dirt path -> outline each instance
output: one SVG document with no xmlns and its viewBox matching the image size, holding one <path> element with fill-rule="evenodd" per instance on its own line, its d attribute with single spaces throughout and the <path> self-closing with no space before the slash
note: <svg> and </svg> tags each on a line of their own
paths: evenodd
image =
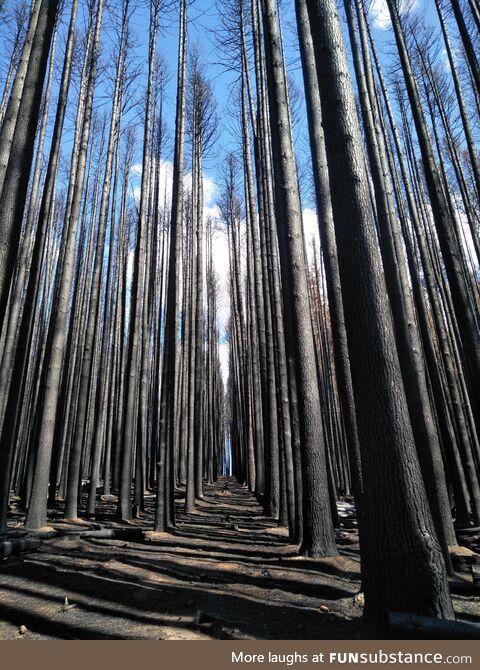
<svg viewBox="0 0 480 670">
<path fill-rule="evenodd" d="M 356 531 L 338 533 L 341 555 L 335 559 L 301 559 L 296 556 L 296 547 L 289 544 L 285 531 L 272 526 L 253 497 L 233 480 L 221 480 L 215 486 L 206 486 L 206 499 L 191 516 L 183 514 L 179 500 L 175 535 L 150 532 L 154 499 L 148 499 L 147 510 L 135 524 L 147 531 L 143 542 L 85 538 L 75 534 L 46 540 L 35 553 L 3 560 L 0 570 L 0 639 L 317 639 L 382 638 L 382 631 L 366 626 L 361 619 L 361 609 L 356 603 L 360 573 Z M 102 526 L 118 527 L 112 520 L 113 505 L 105 500 Z M 59 522 L 52 525 L 57 529 L 75 530 L 76 526 Z M 19 626 L 26 626 L 27 633 L 19 634 Z"/>
</svg>

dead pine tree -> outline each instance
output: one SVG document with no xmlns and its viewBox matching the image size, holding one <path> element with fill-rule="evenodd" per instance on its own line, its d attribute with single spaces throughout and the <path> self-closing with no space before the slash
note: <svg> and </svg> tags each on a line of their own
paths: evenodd
<svg viewBox="0 0 480 670">
<path fill-rule="evenodd" d="M 445 566 L 432 521 L 418 461 L 404 393 L 386 287 L 381 269 L 358 119 L 337 6 L 334 0 L 306 1 L 313 33 L 317 35 L 315 58 L 320 95 L 343 300 L 362 461 L 363 497 L 362 581 L 365 593 L 365 614 L 383 621 L 389 610 L 405 610 L 447 618 L 453 617 Z M 356 281 L 351 281 L 352 268 L 357 268 Z"/>
<path fill-rule="evenodd" d="M 143 318 L 148 235 L 147 230 L 147 210 L 149 194 L 150 166 L 150 149 L 152 126 L 152 91 L 157 38 L 162 7 L 162 0 L 150 0 L 150 11 L 147 90 L 146 94 L 141 184 L 138 220 L 131 292 L 132 307 L 130 317 L 126 374 L 128 382 L 125 387 L 125 407 L 123 421 L 121 476 L 118 506 L 118 517 L 123 520 L 130 520 L 132 516 L 131 488 L 133 471 L 134 449 L 136 442 L 136 435 L 138 416 L 139 367 Z"/>
<path fill-rule="evenodd" d="M 156 531 L 165 531 L 174 521 L 174 491 L 175 475 L 174 452 L 177 441 L 177 422 L 175 384 L 180 364 L 178 340 L 179 280 L 184 204 L 184 166 L 186 109 L 187 0 L 180 0 L 177 88 L 171 212 L 170 221 L 170 239 L 166 289 L 165 328 L 160 404 L 160 428 L 158 438 L 157 494 L 154 527 Z"/>
<path fill-rule="evenodd" d="M 204 409 L 203 405 L 205 377 L 204 289 L 205 285 L 204 271 L 205 241 L 203 181 L 203 163 L 212 147 L 217 127 L 216 105 L 212 92 L 212 87 L 205 75 L 205 67 L 201 62 L 201 55 L 198 49 L 193 49 L 190 55 L 190 59 L 187 84 L 187 129 L 191 147 L 191 172 L 192 176 L 191 199 L 191 242 L 192 246 L 190 276 L 191 306 L 190 322 L 190 331 L 184 335 L 190 338 L 188 380 L 188 432 L 186 510 L 191 512 L 197 499 L 203 499 L 204 449 Z"/>
<path fill-rule="evenodd" d="M 85 107 L 81 123 L 76 127 L 81 128 L 78 139 L 78 144 L 73 147 L 72 164 L 73 169 L 64 238 L 62 242 L 60 273 L 58 279 L 58 293 L 55 316 L 51 321 L 49 327 L 46 360 L 42 374 L 42 394 L 36 409 L 38 432 L 38 443 L 32 487 L 25 525 L 30 528 L 38 528 L 46 524 L 47 516 L 47 500 L 46 496 L 50 477 L 50 467 L 57 414 L 63 356 L 68 326 L 70 294 L 74 270 L 75 244 L 81 208 L 92 113 L 95 80 L 99 48 L 103 9 L 103 2 L 99 0 L 97 5 L 89 6 L 95 18 L 91 53 L 86 57 L 88 62 L 88 77 L 85 90 Z"/>
<path fill-rule="evenodd" d="M 304 493 L 303 500 L 304 523 L 302 552 L 309 556 L 333 555 L 337 553 L 329 505 L 325 448 L 322 429 L 322 420 L 316 369 L 313 333 L 311 321 L 302 229 L 302 216 L 291 134 L 286 84 L 285 80 L 275 4 L 272 0 L 263 0 L 262 7 L 271 131 L 272 135 L 273 168 L 275 176 L 275 208 L 283 285 L 283 302 L 286 325 L 286 340 L 287 356 L 293 361 L 300 428 Z"/>
<path fill-rule="evenodd" d="M 28 185 L 32 164 L 35 137 L 40 110 L 43 87 L 51 44 L 59 3 L 46 0 L 36 0 L 31 14 L 29 32 L 25 44 L 22 56 L 0 134 L 0 259 L 0 324 L 3 323 L 18 250 L 21 230 L 21 222 L 26 203 Z M 21 78 L 21 70 L 24 66 L 25 71 L 20 94 L 16 89 L 16 84 Z M 18 100 L 16 105 L 12 104 L 17 94 Z M 26 54 L 28 61 L 24 63 Z"/>
</svg>

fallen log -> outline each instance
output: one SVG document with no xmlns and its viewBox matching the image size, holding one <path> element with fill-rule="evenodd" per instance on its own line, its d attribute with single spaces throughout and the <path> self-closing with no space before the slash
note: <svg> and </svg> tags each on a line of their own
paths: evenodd
<svg viewBox="0 0 480 670">
<path fill-rule="evenodd" d="M 78 528 L 53 529 L 50 531 L 28 531 L 28 537 L 43 539 L 64 538 L 89 538 L 112 539 L 138 541 L 143 541 L 144 537 L 144 530 L 138 527 L 120 528 L 99 528 L 97 524 L 97 528 L 92 529 L 82 530 L 80 525 Z"/>
<path fill-rule="evenodd" d="M 0 558 L 5 558 L 11 555 L 24 553 L 39 548 L 42 542 L 39 538 L 13 538 L 11 539 L 0 541 Z"/>
<path fill-rule="evenodd" d="M 441 619 L 404 612 L 389 612 L 389 630 L 393 636 L 404 638 L 439 639 L 480 639 L 480 624 L 464 621 L 457 621 Z"/>
<path fill-rule="evenodd" d="M 22 538 L 10 538 L 4 542 L 22 543 L 29 542 L 36 542 L 41 543 L 42 540 L 68 538 L 72 539 L 79 538 L 90 538 L 123 540 L 135 542 L 144 542 L 144 530 L 138 527 L 120 528 L 101 528 L 82 530 L 80 526 L 78 529 L 67 528 L 65 529 L 53 529 L 49 531 L 27 531 L 27 534 Z M 0 547 L 2 544 L 2 540 L 0 540 Z M 0 551 L 0 557 L 2 556 Z"/>
<path fill-rule="evenodd" d="M 459 528 L 455 529 L 457 535 L 469 535 L 473 534 L 480 533 L 480 526 L 475 526 L 477 527 L 473 527 Z"/>
<path fill-rule="evenodd" d="M 124 528 L 108 529 L 106 528 L 101 530 L 92 530 L 80 532 L 79 535 L 83 538 L 115 539 L 120 540 L 129 540 L 135 542 L 143 541 L 144 537 L 144 531 L 140 528 Z"/>
<path fill-rule="evenodd" d="M 480 596 L 480 585 L 476 583 L 470 579 L 465 578 L 461 578 L 461 575 L 458 575 L 458 578 L 449 579 L 449 589 L 451 594 L 469 597 L 472 596 Z M 471 577 L 471 570 L 469 575 Z"/>
</svg>

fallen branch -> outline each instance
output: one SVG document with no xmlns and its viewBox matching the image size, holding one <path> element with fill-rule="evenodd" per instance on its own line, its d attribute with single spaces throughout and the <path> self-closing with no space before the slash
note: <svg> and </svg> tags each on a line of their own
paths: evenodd
<svg viewBox="0 0 480 670">
<path fill-rule="evenodd" d="M 459 579 L 449 579 L 449 589 L 451 594 L 465 596 L 480 596 L 480 586 L 473 581 L 469 579 L 461 579 L 459 574 Z"/>
<path fill-rule="evenodd" d="M 461 535 L 466 535 L 475 534 L 480 532 L 480 526 L 476 526 L 478 527 L 470 527 L 458 529 L 456 529 L 456 534 Z"/>
<path fill-rule="evenodd" d="M 138 527 L 118 528 L 89 528 L 83 531 L 80 526 L 78 528 L 54 529 L 48 531 L 44 530 L 38 531 L 26 531 L 22 538 L 10 538 L 3 543 L 15 543 L 36 542 L 41 543 L 42 540 L 46 540 L 58 538 L 92 538 L 107 539 L 126 540 L 134 542 L 144 542 L 144 530 Z M 0 540 L 0 547 L 2 543 L 2 539 Z"/>
<path fill-rule="evenodd" d="M 143 529 L 136 527 L 130 528 L 108 528 L 81 530 L 74 529 L 56 530 L 49 533 L 44 533 L 40 532 L 39 535 L 48 539 L 53 538 L 67 537 L 74 538 L 92 538 L 107 539 L 128 540 L 140 542 L 144 540 L 144 533 Z"/>
<path fill-rule="evenodd" d="M 389 629 L 394 636 L 413 638 L 411 637 L 426 639 L 480 639 L 480 625 L 474 623 L 463 621 L 456 621 L 441 619 L 404 612 L 389 612 Z"/>
<path fill-rule="evenodd" d="M 39 548 L 42 542 L 39 538 L 16 538 L 0 541 L 0 558 L 5 558 L 11 555 L 24 553 Z"/>
<path fill-rule="evenodd" d="M 143 541 L 144 537 L 144 531 L 140 528 L 120 528 L 116 529 L 107 529 L 86 531 L 79 533 L 82 537 L 106 539 L 112 539 L 136 541 Z"/>
</svg>

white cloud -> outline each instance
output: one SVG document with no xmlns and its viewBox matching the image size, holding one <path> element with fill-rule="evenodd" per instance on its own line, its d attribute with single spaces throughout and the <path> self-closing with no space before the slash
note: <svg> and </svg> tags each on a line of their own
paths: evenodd
<svg viewBox="0 0 480 670">
<path fill-rule="evenodd" d="M 451 70 L 450 63 L 446 49 L 444 47 L 441 52 L 440 56 L 440 60 L 443 67 L 445 71 L 448 75 L 451 75 Z"/>
<path fill-rule="evenodd" d="M 221 341 L 219 345 L 219 352 L 221 371 L 224 383 L 225 385 L 228 379 L 229 367 L 229 342 Z"/>
<path fill-rule="evenodd" d="M 388 30 L 391 24 L 389 11 L 385 0 L 373 0 L 371 4 L 369 13 L 373 20 L 375 26 L 381 30 Z"/>
<path fill-rule="evenodd" d="M 161 160 L 159 180 L 160 184 L 160 190 L 159 199 L 161 206 L 166 199 L 167 204 L 171 203 L 173 178 L 173 163 L 168 160 Z M 210 176 L 204 174 L 203 181 L 204 200 L 206 216 L 210 215 L 208 210 L 213 208 L 217 213 L 218 209 L 215 206 L 218 189 L 217 185 Z M 133 165 L 130 172 L 131 176 L 135 183 L 133 190 L 134 198 L 138 201 L 140 194 L 140 183 L 142 172 L 142 164 L 138 163 Z M 192 180 L 191 173 L 185 173 L 184 184 L 186 189 L 190 189 Z"/>
<path fill-rule="evenodd" d="M 134 186 L 132 189 L 132 194 L 135 201 L 136 205 L 138 205 L 140 201 L 141 190 L 140 186 Z"/>
<path fill-rule="evenodd" d="M 171 161 L 166 160 L 162 160 L 159 173 L 159 182 L 160 186 L 159 195 L 159 200 L 161 207 L 166 200 L 167 205 L 170 205 L 172 194 L 173 172 L 173 165 Z M 142 173 L 142 164 L 138 163 L 133 165 L 130 171 L 130 175 L 134 181 L 134 185 L 132 191 L 136 202 L 138 203 L 140 198 L 140 185 Z"/>
<path fill-rule="evenodd" d="M 316 210 L 309 208 L 305 208 L 302 213 L 303 219 L 303 224 L 305 237 L 307 245 L 313 236 L 317 240 L 319 236 L 318 227 L 318 220 Z"/>
<path fill-rule="evenodd" d="M 386 0 L 372 0 L 370 7 L 369 14 L 373 20 L 374 26 L 380 30 L 389 30 L 391 26 L 390 15 Z M 400 12 L 404 11 L 408 9 L 416 9 L 421 1 L 419 0 L 400 0 Z"/>
<path fill-rule="evenodd" d="M 213 207 L 218 213 L 218 209 L 216 206 L 216 200 L 218 189 L 217 185 L 207 174 L 203 178 L 203 182 L 204 200 L 206 208 L 210 208 Z"/>
<path fill-rule="evenodd" d="M 313 256 L 312 241 L 318 249 L 320 244 L 317 213 L 314 209 L 305 208 L 302 214 L 306 249 L 307 251 L 307 257 L 310 262 L 313 260 Z"/>
<path fill-rule="evenodd" d="M 219 293 L 217 307 L 217 323 L 221 337 L 223 336 L 230 317 L 230 300 L 229 267 L 229 256 L 228 241 L 225 232 L 219 230 L 215 230 L 212 242 L 212 255 L 215 271 L 217 274 L 219 282 Z"/>
</svg>

